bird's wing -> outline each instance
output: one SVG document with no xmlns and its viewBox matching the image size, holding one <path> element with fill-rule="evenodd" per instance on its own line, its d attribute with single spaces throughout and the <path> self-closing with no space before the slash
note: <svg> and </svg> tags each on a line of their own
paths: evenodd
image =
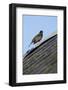
<svg viewBox="0 0 68 90">
<path fill-rule="evenodd" d="M 32 40 L 33 43 L 40 35 L 41 34 L 37 34 Z"/>
</svg>

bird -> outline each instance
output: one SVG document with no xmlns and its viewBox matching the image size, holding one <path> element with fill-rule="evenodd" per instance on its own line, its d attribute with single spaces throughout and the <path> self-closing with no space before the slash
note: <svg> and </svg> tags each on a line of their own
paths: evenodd
<svg viewBox="0 0 68 90">
<path fill-rule="evenodd" d="M 41 30 L 32 40 L 29 46 L 33 43 L 33 44 L 37 44 L 36 43 L 41 41 L 43 37 L 43 31 Z"/>
</svg>

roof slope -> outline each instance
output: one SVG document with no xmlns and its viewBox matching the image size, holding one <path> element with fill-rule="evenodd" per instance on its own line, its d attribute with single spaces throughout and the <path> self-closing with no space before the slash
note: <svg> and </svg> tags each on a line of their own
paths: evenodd
<svg viewBox="0 0 68 90">
<path fill-rule="evenodd" d="M 42 74 L 53 73 L 57 73 L 57 34 L 49 38 L 40 44 L 39 46 L 32 50 L 24 57 L 23 62 L 23 74 L 27 75 L 28 74 Z"/>
</svg>

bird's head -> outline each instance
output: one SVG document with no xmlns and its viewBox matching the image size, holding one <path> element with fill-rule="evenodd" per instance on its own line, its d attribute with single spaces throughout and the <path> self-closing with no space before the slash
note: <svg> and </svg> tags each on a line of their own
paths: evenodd
<svg viewBox="0 0 68 90">
<path fill-rule="evenodd" d="M 40 33 L 43 34 L 43 31 L 41 29 Z"/>
</svg>

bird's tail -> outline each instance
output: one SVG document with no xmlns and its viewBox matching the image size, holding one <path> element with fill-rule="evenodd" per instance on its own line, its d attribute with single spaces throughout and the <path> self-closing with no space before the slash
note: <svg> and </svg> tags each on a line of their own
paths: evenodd
<svg viewBox="0 0 68 90">
<path fill-rule="evenodd" d="M 30 46 L 32 43 L 32 41 L 29 45 L 29 48 Z"/>
</svg>

